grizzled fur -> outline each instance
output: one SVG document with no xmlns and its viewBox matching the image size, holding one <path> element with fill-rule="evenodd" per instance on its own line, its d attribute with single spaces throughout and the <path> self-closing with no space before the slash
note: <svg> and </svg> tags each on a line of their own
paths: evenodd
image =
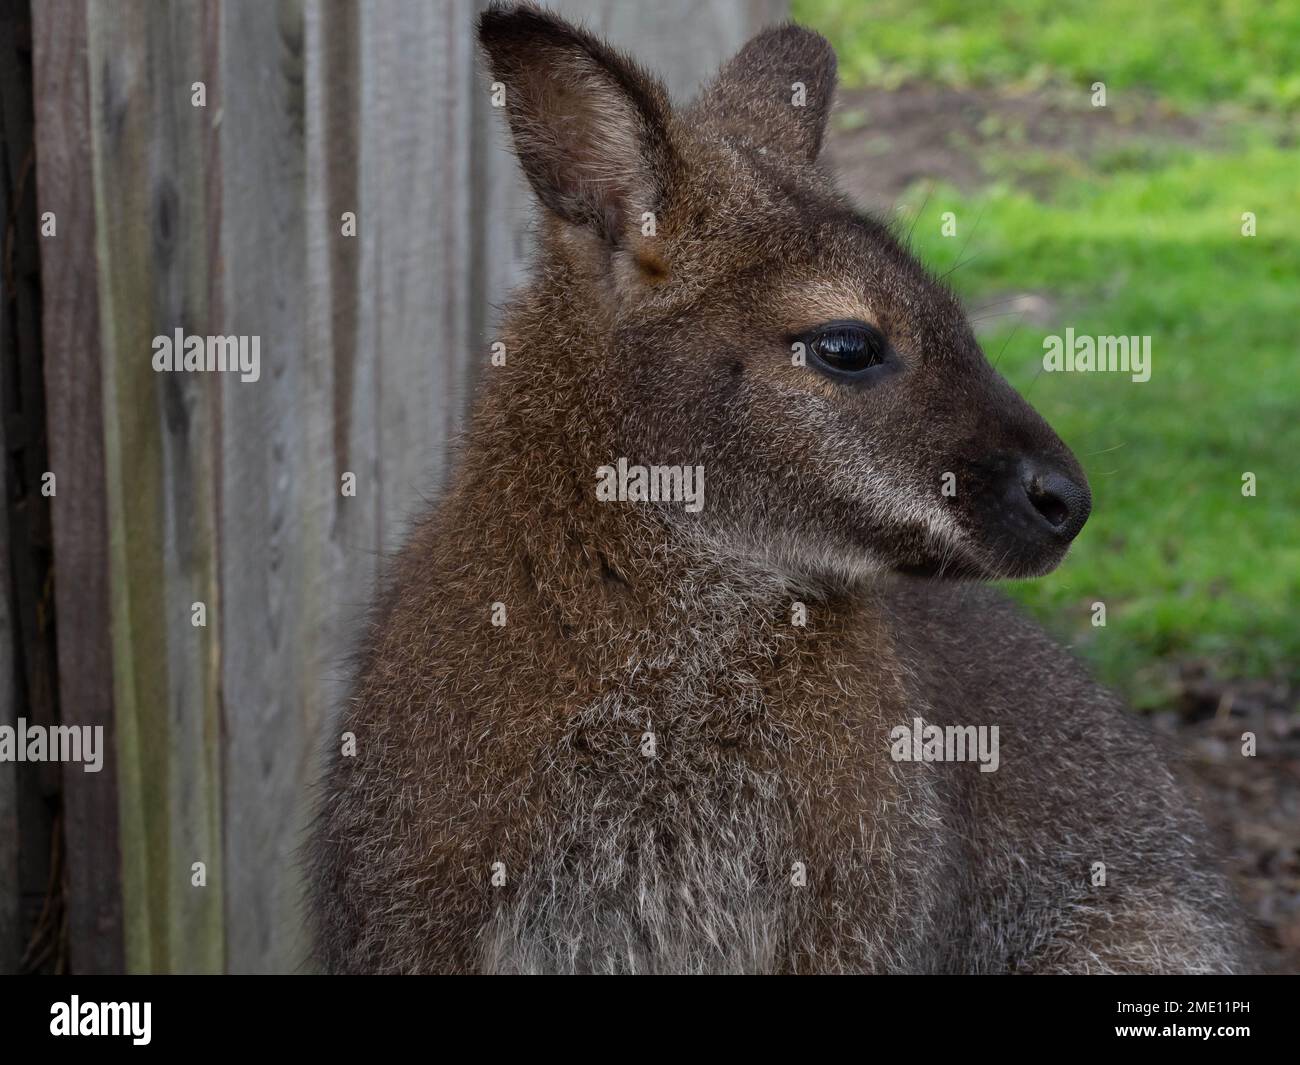
<svg viewBox="0 0 1300 1065">
<path fill-rule="evenodd" d="M 331 759 L 310 860 L 320 959 L 334 972 L 1226 972 L 1243 964 L 1239 928 L 1195 814 L 1141 728 L 1060 649 L 972 578 L 1039 575 L 1057 565 L 1068 544 L 1026 539 L 996 487 L 1009 455 L 1037 455 L 1084 484 L 1077 462 L 1048 426 L 988 366 L 956 301 L 879 225 L 850 210 L 816 162 L 834 83 L 834 55 L 820 36 L 790 25 L 758 35 L 688 110 L 675 111 L 659 83 L 601 41 L 529 6 L 486 12 L 479 31 L 523 167 L 545 210 L 533 283 L 515 299 L 505 325 L 508 365 L 489 370 L 453 486 L 399 555 L 371 630 L 342 728 L 356 734 L 358 755 Z M 872 322 L 904 357 L 905 371 L 881 387 L 860 391 L 790 360 L 790 338 L 829 320 Z M 1000 765 L 894 762 L 889 731 L 918 717 L 932 723 L 1000 726 Z M 633 463 L 705 466 L 705 504 L 597 502 L 595 470 L 622 457 Z M 956 474 L 957 497 L 939 492 L 946 471 Z M 792 83 L 805 85 L 806 107 L 791 106 Z M 1106 886 L 1092 886 L 1093 863 L 1106 863 Z M 507 624 L 491 625 L 492 603 L 505 604 Z"/>
</svg>

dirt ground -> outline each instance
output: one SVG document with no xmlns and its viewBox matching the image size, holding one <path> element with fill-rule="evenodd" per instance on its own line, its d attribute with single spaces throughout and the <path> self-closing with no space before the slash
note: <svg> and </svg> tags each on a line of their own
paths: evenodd
<svg viewBox="0 0 1300 1065">
<path fill-rule="evenodd" d="M 1272 972 L 1300 974 L 1300 693 L 1284 685 L 1261 682 L 1226 683 L 1215 681 L 1191 666 L 1184 669 L 1184 688 L 1175 705 L 1156 712 L 1154 722 L 1180 755 L 1179 774 L 1197 789 L 1204 814 L 1213 829 L 1247 911 L 1256 923 L 1263 965 Z M 1243 738 L 1248 732 L 1254 736 L 1256 754 L 1243 756 Z"/>
<path fill-rule="evenodd" d="M 847 193 L 878 216 L 888 219 L 900 206 L 900 198 L 919 183 L 942 180 L 969 192 L 991 177 L 988 160 L 1028 152 L 1041 153 L 1061 169 L 1096 158 L 1101 152 L 1144 151 L 1149 145 L 1214 144 L 1225 135 L 1223 119 L 1175 114 L 1150 101 L 1128 100 L 1122 105 L 1094 109 L 1085 94 L 1006 97 L 994 93 L 913 85 L 894 90 L 860 90 L 841 93 L 825 155 Z M 1262 967 L 1272 972 L 1300 973 L 1300 691 L 1279 684 L 1217 680 L 1192 662 L 1182 667 L 1179 695 L 1153 714 L 1153 723 L 1171 749 L 1179 773 L 1196 792 L 1258 935 Z M 1029 318 L 1049 321 L 1060 313 L 1050 292 L 1004 294 Z M 1243 733 L 1255 734 L 1256 754 L 1243 756 Z M 1032 187 L 1033 175 L 1017 175 Z"/>
<path fill-rule="evenodd" d="M 845 90 L 839 94 L 824 157 L 840 177 L 841 187 L 859 203 L 882 216 L 892 212 L 905 190 L 919 182 L 944 181 L 968 192 L 990 176 L 989 160 L 1030 151 L 1042 154 L 1065 168 L 1109 152 L 1145 149 L 1153 144 L 1208 144 L 1224 138 L 1224 118 L 1194 117 L 1166 110 L 1152 101 L 1130 98 L 1094 108 L 1085 94 L 1064 95 L 1059 92 L 1010 97 L 987 90 L 960 90 L 913 84 L 895 90 Z"/>
</svg>

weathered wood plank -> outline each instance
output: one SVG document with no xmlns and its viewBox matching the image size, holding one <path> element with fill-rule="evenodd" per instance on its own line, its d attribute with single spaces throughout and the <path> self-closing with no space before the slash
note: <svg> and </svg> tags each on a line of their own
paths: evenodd
<svg viewBox="0 0 1300 1065">
<path fill-rule="evenodd" d="M 361 72 L 358 5 L 312 2 L 304 7 L 306 120 L 305 305 L 306 348 L 320 355 L 319 370 L 325 376 L 331 447 L 314 458 L 327 478 L 328 541 L 319 557 L 322 602 L 316 655 L 320 666 L 314 696 L 318 703 L 304 747 L 306 778 L 312 782 L 321 763 L 322 746 L 339 743 L 332 724 L 347 689 L 349 653 L 377 581 L 379 556 L 379 474 L 377 456 L 377 367 L 374 330 L 363 328 L 363 308 L 368 305 L 360 284 L 364 261 L 374 262 L 378 234 L 360 203 Z M 343 494 L 343 478 L 355 477 L 355 492 Z"/>
<path fill-rule="evenodd" d="M 362 289 L 373 299 L 377 358 L 379 367 L 378 414 L 382 541 L 386 551 L 398 547 L 407 521 L 437 489 L 449 442 L 461 422 L 474 360 L 470 308 L 471 217 L 474 205 L 471 171 L 472 108 L 467 97 L 473 61 L 472 23 L 475 6 L 467 0 L 432 5 L 416 0 L 361 7 L 361 45 L 363 88 L 361 197 L 366 224 L 377 228 L 377 253 L 362 278 Z"/>
<path fill-rule="evenodd" d="M 12 724 L 21 716 L 30 724 L 49 725 L 57 722 L 57 664 L 55 656 L 52 550 L 48 500 L 40 494 L 41 477 L 49 467 L 46 451 L 45 399 L 41 357 L 39 219 L 37 214 L 30 6 L 17 0 L 0 0 L 0 215 L 4 220 L 5 259 L 0 274 L 0 417 L 4 422 L 3 455 L 9 561 L 0 570 L 10 581 L 3 590 L 8 636 L 0 655 L 12 655 L 4 672 L 6 710 L 0 717 Z M 0 769 L 5 798 L 0 801 L 0 910 L 0 970 L 57 971 L 67 964 L 61 929 L 61 892 L 51 870 L 61 789 L 60 766 L 5 763 Z"/>
<path fill-rule="evenodd" d="M 304 24 L 300 4 L 239 1 L 224 5 L 221 25 L 223 314 L 227 333 L 260 337 L 261 377 L 256 383 L 223 380 L 220 457 L 222 700 L 224 728 L 227 966 L 238 973 L 295 969 L 306 954 L 301 918 L 301 875 L 297 857 L 308 810 L 307 784 L 317 762 L 312 750 L 325 699 L 327 663 L 323 649 L 335 604 L 329 581 L 329 531 L 338 488 L 333 479 L 333 398 L 328 353 L 306 345 L 305 97 Z"/>
<path fill-rule="evenodd" d="M 152 5 L 137 1 L 118 5 L 90 5 L 89 18 L 101 277 L 105 279 L 101 300 L 117 703 L 124 822 L 133 828 L 123 838 L 128 966 L 153 971 L 221 971 L 222 952 L 217 688 L 210 628 L 191 625 L 191 604 L 216 609 L 211 406 L 217 383 L 203 373 L 157 373 L 152 366 L 154 336 L 216 334 L 208 304 L 210 265 L 217 260 L 205 219 L 212 111 L 192 105 L 192 84 L 206 78 L 200 6 Z M 206 885 L 190 882 L 195 861 L 206 866 Z"/>
<path fill-rule="evenodd" d="M 17 589 L 7 579 L 15 570 L 10 548 L 10 495 L 21 472 L 8 469 L 11 452 L 6 442 L 6 423 L 21 413 L 20 399 L 12 394 L 18 384 L 13 380 L 20 358 L 20 344 L 33 342 L 30 336 L 20 339 L 20 287 L 23 263 L 0 265 L 0 581 L 0 687 L 0 726 L 12 726 L 17 722 L 21 662 L 15 648 L 20 645 Z M 22 229 L 28 239 L 18 243 L 19 227 L 34 227 L 35 219 L 25 202 L 22 187 L 28 169 L 23 158 L 31 147 L 30 74 L 22 66 L 15 34 L 26 15 L 0 2 L 0 216 L 6 220 L 1 232 L 2 246 L 30 254 L 34 253 L 33 229 Z M 19 842 L 18 764 L 0 761 L 0 974 L 17 972 L 25 933 L 20 902 L 22 893 Z"/>
<path fill-rule="evenodd" d="M 114 727 L 114 689 L 108 549 L 109 526 L 98 300 L 100 279 L 97 266 L 86 10 L 79 0 L 54 0 L 34 6 L 34 96 L 36 111 L 39 210 L 56 214 L 59 236 L 42 241 L 43 334 L 50 462 L 58 484 L 51 511 L 57 570 L 55 596 L 59 626 L 58 653 L 61 714 L 65 723 L 103 727 L 106 751 L 103 771 L 90 775 L 79 765 L 64 766 L 64 792 L 67 905 L 71 968 L 77 972 L 114 972 L 123 969 L 122 904 L 119 871 L 118 771 Z"/>
<path fill-rule="evenodd" d="M 22 952 L 21 887 L 19 868 L 19 843 L 17 763 L 0 761 L 0 973 L 16 973 Z M 8 584 L 0 590 L 0 727 L 15 725 L 18 717 L 17 708 L 18 663 L 14 654 L 16 621 Z M 0 575 L 12 572 L 9 539 L 8 486 L 0 481 Z M 0 271 L 0 357 L 9 357 L 8 288 L 4 274 Z M 0 416 L 0 456 L 7 456 L 4 419 Z M 7 194 L 0 197 L 0 207 L 8 203 L 8 181 L 0 176 L 0 188 Z M 0 376 L 0 412 L 7 406 L 3 377 Z"/>
<path fill-rule="evenodd" d="M 364 261 L 373 264 L 377 246 L 377 228 L 362 214 L 360 198 L 361 104 L 360 10 L 357 5 L 312 2 L 305 7 L 307 199 L 306 206 L 306 324 L 308 349 L 328 354 L 321 369 L 329 374 L 332 447 L 326 464 L 333 483 L 330 508 L 329 553 L 322 559 L 335 600 L 324 635 L 325 689 L 323 712 L 332 716 L 345 690 L 349 646 L 374 591 L 379 561 L 379 488 L 377 410 L 378 370 L 374 330 L 362 328 L 367 297 L 360 287 Z M 345 496 L 341 488 L 345 474 L 355 475 L 356 493 Z M 314 748 L 307 753 L 315 759 L 320 753 Z"/>
</svg>

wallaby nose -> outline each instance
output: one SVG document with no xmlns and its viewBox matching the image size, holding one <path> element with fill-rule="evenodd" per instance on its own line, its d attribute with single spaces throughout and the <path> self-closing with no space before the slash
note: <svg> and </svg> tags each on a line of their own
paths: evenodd
<svg viewBox="0 0 1300 1065">
<path fill-rule="evenodd" d="M 1041 526 L 1055 537 L 1067 541 L 1072 540 L 1082 528 L 1090 514 L 1091 498 L 1087 485 L 1049 466 L 1033 460 L 1022 460 L 1019 466 L 1019 478 L 1028 504 L 1039 517 Z"/>
</svg>

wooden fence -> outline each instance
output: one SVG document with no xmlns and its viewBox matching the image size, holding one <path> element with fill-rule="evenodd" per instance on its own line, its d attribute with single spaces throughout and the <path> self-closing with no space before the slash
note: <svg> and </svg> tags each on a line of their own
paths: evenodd
<svg viewBox="0 0 1300 1065">
<path fill-rule="evenodd" d="M 67 964 L 75 971 L 281 971 L 301 968 L 305 956 L 297 856 L 324 733 L 341 695 L 347 653 L 385 552 L 399 544 L 404 520 L 437 488 L 491 337 L 494 311 L 521 276 L 531 211 L 476 59 L 472 0 L 177 0 L 38 0 L 30 5 L 36 194 L 28 233 L 39 257 L 40 329 L 8 330 L 20 366 L 43 365 L 45 435 L 54 495 L 45 498 L 10 469 L 10 518 L 0 521 L 0 560 L 14 576 L 0 621 L 0 722 L 36 713 L 43 641 L 17 638 L 23 618 L 55 619 L 57 714 L 64 723 L 105 726 L 111 757 L 98 775 L 71 764 L 41 785 L 30 767 L 0 762 L 0 966 L 14 968 L 40 898 L 17 905 L 24 863 L 62 882 Z M 661 70 L 675 93 L 686 94 L 757 27 L 782 15 L 779 0 L 594 0 L 557 3 Z M 153 370 L 154 337 L 259 336 L 260 378 Z M 43 501 L 53 520 L 52 590 L 15 591 L 32 558 L 28 544 L 4 535 Z M 62 848 L 43 860 L 32 853 L 61 828 Z M 17 90 L 4 81 L 6 117 Z"/>
</svg>

